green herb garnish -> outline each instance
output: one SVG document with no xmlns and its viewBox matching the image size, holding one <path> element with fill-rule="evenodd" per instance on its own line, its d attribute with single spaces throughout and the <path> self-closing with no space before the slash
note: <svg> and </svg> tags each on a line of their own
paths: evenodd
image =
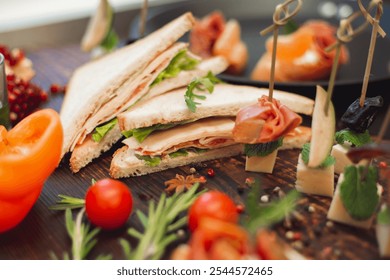
<svg viewBox="0 0 390 280">
<path fill-rule="evenodd" d="M 72 245 L 71 254 L 65 253 L 63 255 L 64 260 L 81 260 L 86 259 L 87 256 L 96 244 L 98 240 L 95 238 L 100 231 L 99 227 L 91 230 L 89 225 L 82 222 L 83 216 L 85 211 L 85 207 L 78 213 L 75 220 L 73 220 L 71 211 L 68 207 L 65 212 L 65 221 L 67 232 L 72 241 Z M 105 256 L 101 255 L 97 259 L 111 259 L 110 255 Z M 52 252 L 51 257 L 54 259 L 58 259 L 56 255 Z"/>
<path fill-rule="evenodd" d="M 301 153 L 303 162 L 307 165 L 309 160 L 310 148 L 310 143 L 307 143 L 303 145 L 302 151 Z M 335 159 L 333 156 L 329 155 L 327 157 L 318 168 L 325 168 L 335 164 Z"/>
<path fill-rule="evenodd" d="M 157 156 L 153 157 L 149 156 L 145 156 L 136 154 L 135 155 L 139 160 L 143 160 L 147 166 L 151 167 L 155 167 L 159 165 L 161 162 L 161 158 Z"/>
<path fill-rule="evenodd" d="M 372 142 L 371 138 L 367 129 L 364 133 L 358 133 L 353 131 L 349 129 L 344 129 L 335 133 L 335 139 L 337 143 L 342 145 L 346 142 L 348 142 L 357 147 L 359 147 Z"/>
<path fill-rule="evenodd" d="M 277 201 L 269 203 L 265 205 L 259 204 L 260 192 L 260 184 L 257 179 L 252 186 L 246 203 L 246 207 L 248 215 L 248 219 L 244 222 L 245 226 L 251 233 L 255 233 L 259 228 L 264 227 L 268 227 L 283 220 L 296 206 L 296 202 L 299 197 L 299 193 L 295 190 L 293 190 L 288 193 L 284 197 Z"/>
<path fill-rule="evenodd" d="M 171 158 L 174 158 L 183 156 L 187 156 L 188 155 L 188 151 L 187 153 L 186 149 L 180 149 L 174 152 L 169 154 L 170 159 Z"/>
<path fill-rule="evenodd" d="M 390 208 L 386 205 L 383 206 L 385 207 L 382 207 L 377 216 L 377 220 L 378 224 L 385 225 L 390 225 Z"/>
<path fill-rule="evenodd" d="M 199 64 L 199 60 L 196 59 L 188 55 L 187 50 L 180 50 L 176 55 L 171 61 L 167 67 L 161 72 L 159 74 L 156 79 L 152 82 L 151 87 L 157 84 L 166 79 L 176 77 L 181 71 L 185 71 L 192 70 Z"/>
<path fill-rule="evenodd" d="M 198 196 L 204 192 L 196 193 L 199 184 L 197 183 L 185 193 L 176 193 L 167 198 L 165 193 L 162 194 L 156 207 L 155 201 L 150 201 L 147 215 L 137 209 L 136 214 L 141 223 L 143 228 L 143 232 L 138 231 L 134 228 L 128 229 L 128 234 L 138 240 L 136 247 L 132 250 L 130 243 L 124 239 L 120 239 L 120 243 L 123 249 L 126 258 L 132 260 L 157 260 L 161 258 L 169 245 L 178 239 L 177 230 L 181 228 L 187 224 L 187 216 L 180 217 L 182 213 L 186 212 Z"/>
<path fill-rule="evenodd" d="M 184 97 L 186 102 L 187 106 L 191 112 L 195 112 L 196 111 L 196 107 L 200 104 L 199 102 L 195 102 L 195 99 L 204 100 L 206 99 L 206 96 L 197 94 L 194 93 L 195 90 L 201 91 L 205 91 L 206 89 L 211 94 L 214 90 L 214 85 L 218 83 L 223 83 L 223 81 L 222 81 L 216 77 L 215 76 L 210 70 L 206 76 L 201 78 L 197 78 L 190 83 L 187 87 L 187 89 Z"/>
<path fill-rule="evenodd" d="M 96 142 L 100 142 L 107 133 L 115 127 L 118 123 L 118 119 L 116 118 L 113 119 L 100 126 L 96 127 L 93 134 L 92 135 L 92 139 Z"/>
<path fill-rule="evenodd" d="M 60 195 L 57 196 L 61 199 L 58 201 L 57 201 L 55 205 L 49 206 L 49 209 L 54 210 L 59 210 L 74 209 L 81 208 L 85 206 L 85 199 L 77 198 L 65 195 L 58 194 Z"/>
<path fill-rule="evenodd" d="M 249 157 L 254 157 L 252 156 L 260 157 L 264 157 L 270 154 L 278 148 L 282 146 L 283 142 L 283 138 L 280 138 L 276 140 L 271 142 L 254 144 L 245 144 L 244 147 L 244 154 Z"/>
<path fill-rule="evenodd" d="M 346 210 L 353 219 L 360 220 L 368 220 L 375 212 L 379 202 L 379 197 L 377 193 L 377 183 L 378 177 L 377 168 L 370 166 L 367 171 L 365 166 L 356 166 L 352 165 L 346 167 L 344 171 L 344 179 L 340 186 L 340 194 L 341 200 Z M 366 173 L 363 179 L 363 172 L 367 172 Z"/>
<path fill-rule="evenodd" d="M 100 45 L 101 47 L 107 51 L 111 51 L 115 49 L 119 42 L 119 38 L 116 32 L 112 29 L 111 29 L 105 38 Z"/>
</svg>

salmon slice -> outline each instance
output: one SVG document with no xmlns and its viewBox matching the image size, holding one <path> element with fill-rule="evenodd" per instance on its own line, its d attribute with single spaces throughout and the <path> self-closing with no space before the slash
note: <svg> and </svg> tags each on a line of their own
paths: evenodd
<svg viewBox="0 0 390 280">
<path fill-rule="evenodd" d="M 277 48 L 275 70 L 275 81 L 299 81 L 323 79 L 329 76 L 335 56 L 335 50 L 326 53 L 325 49 L 337 41 L 335 34 L 336 28 L 324 21 L 318 20 L 313 21 L 308 21 L 292 34 L 279 36 Z M 273 38 L 269 38 L 266 42 L 266 51 L 259 60 L 251 74 L 251 78 L 255 80 L 261 80 L 265 81 L 269 80 L 270 74 L 272 50 L 273 46 Z M 343 45 L 339 60 L 339 65 L 347 63 L 349 59 L 348 51 Z"/>
</svg>

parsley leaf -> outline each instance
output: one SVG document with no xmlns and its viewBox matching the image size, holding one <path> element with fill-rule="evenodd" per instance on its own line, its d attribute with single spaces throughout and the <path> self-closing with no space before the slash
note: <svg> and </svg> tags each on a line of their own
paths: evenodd
<svg viewBox="0 0 390 280">
<path fill-rule="evenodd" d="M 115 118 L 111 120 L 100 126 L 96 127 L 94 132 L 92 135 L 92 139 L 96 142 L 100 142 L 107 133 L 115 127 L 116 124 L 117 126 L 118 120 L 119 119 Z"/>
<path fill-rule="evenodd" d="M 136 154 L 135 155 L 139 160 L 143 160 L 147 166 L 151 167 L 155 167 L 159 165 L 161 162 L 161 158 L 157 156 L 153 157 L 149 156 L 145 156 Z"/>
<path fill-rule="evenodd" d="M 286 24 L 283 27 L 283 34 L 286 35 L 293 33 L 299 29 L 299 25 L 293 20 L 288 20 Z"/>
<path fill-rule="evenodd" d="M 377 216 L 377 220 L 378 224 L 385 225 L 390 225 L 390 207 L 389 207 L 386 205 L 385 204 L 379 212 Z"/>
<path fill-rule="evenodd" d="M 174 152 L 169 154 L 170 159 L 171 158 L 174 158 L 182 156 L 187 156 L 188 154 L 188 152 L 184 149 L 180 149 Z"/>
<path fill-rule="evenodd" d="M 252 233 L 256 232 L 259 228 L 264 227 L 268 227 L 283 220 L 295 207 L 297 199 L 299 198 L 299 194 L 296 190 L 292 190 L 279 200 L 263 205 L 259 204 L 258 200 L 260 196 L 260 184 L 257 179 L 252 187 L 247 199 L 246 206 L 247 212 L 249 217 L 245 222 L 245 227 Z"/>
<path fill-rule="evenodd" d="M 171 61 L 167 67 L 161 72 L 159 74 L 153 82 L 152 81 L 151 87 L 152 87 L 166 79 L 176 77 L 182 70 L 185 71 L 192 70 L 199 64 L 199 60 L 196 59 L 188 55 L 187 50 L 180 50 L 176 55 Z"/>
<path fill-rule="evenodd" d="M 343 142 L 348 142 L 357 147 L 359 147 L 372 142 L 371 138 L 367 129 L 364 133 L 358 133 L 353 131 L 349 129 L 344 129 L 335 133 L 335 139 L 337 143 L 342 145 L 345 143 Z"/>
<path fill-rule="evenodd" d="M 271 142 L 254 144 L 245 144 L 244 147 L 244 154 L 249 157 L 257 156 L 258 157 L 264 157 L 270 154 L 278 148 L 282 146 L 283 142 L 283 138 L 280 138 L 276 140 Z"/>
<path fill-rule="evenodd" d="M 373 215 L 377 208 L 379 201 L 379 197 L 377 193 L 377 183 L 378 177 L 377 168 L 370 166 L 364 180 L 362 179 L 362 175 L 366 167 L 364 166 L 356 166 L 352 165 L 346 167 L 344 171 L 344 179 L 340 186 L 340 198 L 346 210 L 350 215 L 353 218 L 357 220 L 367 220 Z"/>
<path fill-rule="evenodd" d="M 187 87 L 187 89 L 184 97 L 186 102 L 187 106 L 191 112 L 195 112 L 197 107 L 200 103 L 195 101 L 195 99 L 204 100 L 206 99 L 206 96 L 197 94 L 194 93 L 195 90 L 201 91 L 205 91 L 206 89 L 211 94 L 214 90 L 214 85 L 218 83 L 223 83 L 223 81 L 222 81 L 216 77 L 214 75 L 210 70 L 206 76 L 201 78 L 197 78 L 190 83 Z"/>
<path fill-rule="evenodd" d="M 302 155 L 302 159 L 306 165 L 308 164 L 310 151 L 310 143 L 307 143 L 303 145 L 303 146 L 301 154 Z M 335 159 L 333 156 L 329 155 L 328 156 L 322 163 L 318 168 L 325 168 L 335 164 Z"/>
</svg>

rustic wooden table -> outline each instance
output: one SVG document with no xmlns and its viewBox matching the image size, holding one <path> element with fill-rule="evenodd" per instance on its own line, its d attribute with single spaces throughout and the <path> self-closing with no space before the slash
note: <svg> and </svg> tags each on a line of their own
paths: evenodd
<svg viewBox="0 0 390 280">
<path fill-rule="evenodd" d="M 55 203 L 58 194 L 64 194 L 77 197 L 83 197 L 90 184 L 92 178 L 97 179 L 108 177 L 108 169 L 113 149 L 94 162 L 77 174 L 72 174 L 68 167 L 68 158 L 64 159 L 59 167 L 48 179 L 38 201 L 23 222 L 13 230 L 0 235 L 0 259 L 50 259 L 50 251 L 59 256 L 70 251 L 71 243 L 66 232 L 64 220 L 64 213 L 48 210 L 49 206 Z M 337 224 L 332 227 L 326 226 L 326 215 L 331 199 L 314 196 L 302 196 L 297 209 L 304 217 L 304 221 L 294 223 L 293 230 L 302 233 L 303 238 L 301 244 L 291 244 L 308 258 L 321 259 L 379 259 L 374 229 L 363 230 Z M 205 186 L 211 189 L 218 189 L 227 193 L 238 203 L 244 203 L 248 190 L 239 191 L 239 186 L 244 186 L 246 177 L 255 177 L 261 180 L 264 193 L 271 194 L 274 187 L 279 186 L 286 192 L 294 187 L 298 150 L 280 151 L 273 175 L 249 173 L 244 171 L 244 157 L 236 157 L 206 162 L 203 168 L 198 168 L 199 173 L 206 176 L 206 170 L 205 165 L 214 169 L 216 174 L 215 178 L 209 178 Z M 33 61 L 37 73 L 34 81 L 46 90 L 53 83 L 66 84 L 74 69 L 89 59 L 88 55 L 81 53 L 76 45 L 57 48 L 44 49 L 27 54 Z M 122 180 L 131 188 L 134 199 L 134 208 L 146 212 L 146 205 L 145 196 L 156 200 L 164 190 L 164 182 L 172 178 L 177 174 L 188 174 L 190 166 L 186 166 L 150 175 Z M 114 259 L 123 259 L 123 254 L 118 242 L 118 238 L 125 238 L 133 242 L 126 232 L 126 227 L 133 226 L 140 229 L 140 224 L 134 213 L 124 228 L 111 232 L 101 232 L 98 236 L 98 243 L 91 253 L 90 258 L 94 258 L 100 254 L 112 254 Z M 62 95 L 52 96 L 46 107 L 51 107 L 59 111 L 62 100 Z M 292 242 L 285 239 L 286 230 L 281 224 L 274 228 L 286 242 Z M 308 205 L 314 206 L 315 212 L 308 211 Z M 178 240 L 179 244 L 185 240 Z"/>
</svg>

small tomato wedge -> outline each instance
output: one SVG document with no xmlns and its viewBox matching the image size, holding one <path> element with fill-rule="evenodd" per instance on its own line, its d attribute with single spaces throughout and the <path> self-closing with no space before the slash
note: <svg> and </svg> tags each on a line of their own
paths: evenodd
<svg viewBox="0 0 390 280">
<path fill-rule="evenodd" d="M 8 230 L 16 226 L 23 220 L 38 198 L 43 187 L 45 181 L 58 165 L 60 157 L 63 139 L 63 132 L 62 127 L 58 113 L 51 109 L 45 109 L 36 112 L 25 118 L 12 129 L 7 132 L 5 128 L 0 125 L 0 233 Z"/>
<path fill-rule="evenodd" d="M 114 230 L 124 225 L 132 212 L 132 206 L 133 202 L 132 195 L 127 185 L 117 180 L 111 179 L 104 179 L 98 181 L 87 190 L 85 201 L 86 212 L 89 220 L 95 225 L 106 230 Z"/>
<path fill-rule="evenodd" d="M 221 192 L 217 191 L 210 191 L 203 194 L 198 198 L 194 202 L 189 211 L 188 218 L 189 228 L 192 232 L 197 228 L 200 221 L 202 219 L 205 217 L 209 217 L 228 222 L 235 223 L 238 221 L 238 217 L 237 208 L 235 204 L 231 198 L 227 195 Z"/>
</svg>

